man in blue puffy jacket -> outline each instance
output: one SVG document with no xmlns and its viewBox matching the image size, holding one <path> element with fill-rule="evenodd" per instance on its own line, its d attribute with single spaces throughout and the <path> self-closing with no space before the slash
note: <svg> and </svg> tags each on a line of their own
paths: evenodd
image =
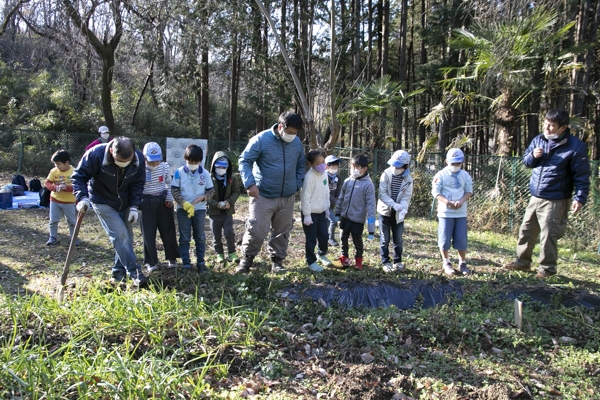
<svg viewBox="0 0 600 400">
<path fill-rule="evenodd" d="M 515 271 L 531 271 L 532 253 L 539 234 L 540 240 L 540 252 L 537 278 L 546 279 L 556 274 L 558 254 L 557 241 L 564 235 L 567 223 L 569 209 L 574 213 L 578 212 L 586 202 L 589 190 L 590 168 L 587 147 L 581 140 L 569 133 L 569 114 L 561 110 L 552 110 L 546 114 L 543 134 L 536 136 L 526 150 L 523 160 L 525 166 L 533 169 L 530 184 L 530 192 L 532 196 L 526 210 L 519 234 L 517 245 L 517 260 L 504 266 L 506 269 Z"/>
<path fill-rule="evenodd" d="M 272 261 L 271 272 L 285 272 L 282 263 L 287 254 L 289 235 L 293 225 L 294 195 L 302 187 L 305 171 L 305 160 L 301 142 L 297 135 L 303 125 L 301 117 L 296 113 L 284 112 L 279 116 L 278 123 L 271 128 L 260 133 L 252 138 L 239 158 L 239 166 L 242 182 L 250 197 L 249 214 L 242 242 L 242 251 L 243 255 L 235 273 L 248 273 L 255 257 L 260 251 L 264 241 L 271 230 L 271 237 L 268 243 L 268 251 Z"/>
<path fill-rule="evenodd" d="M 137 286 L 147 285 L 147 279 L 141 271 L 141 266 L 137 264 L 133 246 L 133 231 L 132 227 L 138 220 L 138 209 L 141 205 L 146 176 L 144 155 L 135 146 L 131 139 L 124 137 L 118 137 L 105 144 L 101 144 L 91 148 L 84 155 L 71 178 L 75 195 L 78 202 L 76 209 L 82 213 L 92 207 L 106 232 L 115 250 L 115 260 L 112 269 L 112 277 L 114 281 L 121 282 L 128 278 Z"/>
</svg>

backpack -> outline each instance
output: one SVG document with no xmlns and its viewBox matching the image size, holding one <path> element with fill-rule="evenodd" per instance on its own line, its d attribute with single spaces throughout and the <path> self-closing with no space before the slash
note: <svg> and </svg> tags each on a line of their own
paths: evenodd
<svg viewBox="0 0 600 400">
<path fill-rule="evenodd" d="M 7 184 L 2 187 L 3 190 L 7 190 L 11 191 L 13 196 L 15 197 L 19 196 L 23 196 L 25 195 L 23 187 L 17 184 Z"/>
<path fill-rule="evenodd" d="M 13 178 L 11 183 L 14 184 L 22 186 L 23 190 L 25 191 L 29 190 L 28 189 L 25 179 L 22 175 L 16 174 L 15 175 L 14 173 Z"/>
<path fill-rule="evenodd" d="M 41 192 L 39 191 L 43 188 L 42 187 L 40 180 L 37 178 L 35 178 L 29 181 L 29 190 L 33 192 Z"/>
<path fill-rule="evenodd" d="M 50 190 L 45 187 L 43 187 L 39 192 L 40 201 L 39 204 L 40 207 L 49 207 L 50 203 L 50 194 L 51 194 Z"/>
</svg>

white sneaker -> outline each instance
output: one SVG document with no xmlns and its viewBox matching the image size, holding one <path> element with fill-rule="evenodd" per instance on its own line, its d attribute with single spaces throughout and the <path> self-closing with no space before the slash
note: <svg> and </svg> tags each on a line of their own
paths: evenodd
<svg viewBox="0 0 600 400">
<path fill-rule="evenodd" d="M 320 272 L 324 270 L 325 269 L 316 262 L 313 263 L 308 266 L 308 267 L 311 271 L 316 272 Z"/>
<path fill-rule="evenodd" d="M 401 272 L 405 270 L 405 266 L 401 263 L 399 262 L 394 264 L 394 268 L 397 272 Z"/>
<path fill-rule="evenodd" d="M 466 262 L 462 262 L 461 264 L 460 262 L 459 268 L 460 272 L 464 275 L 469 275 L 471 272 L 469 268 L 467 266 Z"/>
<path fill-rule="evenodd" d="M 382 267 L 383 271 L 387 273 L 392 272 L 394 271 L 394 267 L 390 262 L 386 262 L 382 264 Z"/>
<path fill-rule="evenodd" d="M 332 264 L 332 262 L 324 255 L 319 255 L 318 258 L 322 265 L 326 267 L 330 267 Z"/>
<path fill-rule="evenodd" d="M 168 269 L 178 268 L 178 264 L 176 260 L 169 260 L 167 266 Z"/>
<path fill-rule="evenodd" d="M 157 270 L 158 270 L 158 265 L 154 265 L 146 264 L 147 273 L 149 274 Z"/>
<path fill-rule="evenodd" d="M 454 275 L 456 271 L 453 268 L 450 262 L 443 264 L 443 272 L 448 275 L 450 276 Z"/>
</svg>

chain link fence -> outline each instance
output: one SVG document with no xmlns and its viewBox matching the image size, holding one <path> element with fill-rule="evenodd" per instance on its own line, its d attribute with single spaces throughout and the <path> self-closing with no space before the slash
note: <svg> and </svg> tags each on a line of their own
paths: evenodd
<svg viewBox="0 0 600 400">
<path fill-rule="evenodd" d="M 530 197 L 529 190 L 530 169 L 523 166 L 520 158 L 476 155 L 467 155 L 463 167 L 473 177 L 474 195 L 469 202 L 469 228 L 477 230 L 488 230 L 516 235 Z M 73 165 L 77 165 L 87 145 L 97 138 L 96 134 L 53 132 L 26 130 L 0 131 L 0 172 L 19 173 L 27 176 L 45 178 L 53 165 L 49 158 L 57 149 L 64 149 L 70 152 Z M 592 172 L 590 192 L 586 206 L 576 215 L 569 214 L 569 222 L 563 242 L 575 249 L 597 250 L 600 237 L 600 197 L 599 162 L 591 161 Z M 414 187 L 409 216 L 436 218 L 435 203 L 431 195 L 431 182 L 436 172 L 443 168 L 445 155 L 430 152 L 422 163 L 416 163 L 416 154 L 411 154 L 411 172 L 414 182 Z M 341 159 L 340 170 L 342 180 L 348 176 L 352 157 L 358 154 L 366 154 L 371 162 L 371 175 L 377 192 L 379 177 L 386 167 L 392 152 L 387 150 L 336 148 L 334 154 Z M 248 142 L 208 141 L 207 159 L 209 163 L 214 153 L 220 150 L 226 150 L 235 163 Z M 132 137 L 138 148 L 142 148 L 147 142 L 154 141 L 166 149 L 166 137 Z"/>
</svg>

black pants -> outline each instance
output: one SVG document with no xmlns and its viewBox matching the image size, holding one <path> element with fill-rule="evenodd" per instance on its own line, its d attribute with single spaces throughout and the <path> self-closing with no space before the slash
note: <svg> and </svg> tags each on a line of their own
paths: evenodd
<svg viewBox="0 0 600 400">
<path fill-rule="evenodd" d="M 236 252 L 235 239 L 235 234 L 233 226 L 233 216 L 226 214 L 219 214 L 215 215 L 209 215 L 211 230 L 213 234 L 214 240 L 213 246 L 216 253 L 219 254 L 224 254 L 224 249 L 222 241 L 222 236 L 225 236 L 227 246 L 228 254 L 233 254 Z"/>
<path fill-rule="evenodd" d="M 175 260 L 180 257 L 179 248 L 177 242 L 175 225 L 174 220 L 174 209 L 165 207 L 165 196 L 152 196 L 144 195 L 140 210 L 141 212 L 141 224 L 144 246 L 144 263 L 151 265 L 158 265 L 158 258 L 156 244 L 156 234 L 158 229 L 164 248 L 166 260 Z"/>
<path fill-rule="evenodd" d="M 342 249 L 342 254 L 347 257 L 349 257 L 348 253 L 349 249 L 349 238 L 351 235 L 356 251 L 355 257 L 362 257 L 364 248 L 362 234 L 364 228 L 364 224 L 357 223 L 341 217 L 340 222 Z"/>
<path fill-rule="evenodd" d="M 306 237 L 305 244 L 305 251 L 307 264 L 310 265 L 317 261 L 317 258 L 315 252 L 315 247 L 318 241 L 319 255 L 326 255 L 328 248 L 328 231 L 329 221 L 326 217 L 326 212 L 319 213 L 321 214 L 312 213 L 311 216 L 313 223 L 307 226 L 303 224 L 302 226 Z M 305 216 L 301 214 L 302 221 Z"/>
</svg>

